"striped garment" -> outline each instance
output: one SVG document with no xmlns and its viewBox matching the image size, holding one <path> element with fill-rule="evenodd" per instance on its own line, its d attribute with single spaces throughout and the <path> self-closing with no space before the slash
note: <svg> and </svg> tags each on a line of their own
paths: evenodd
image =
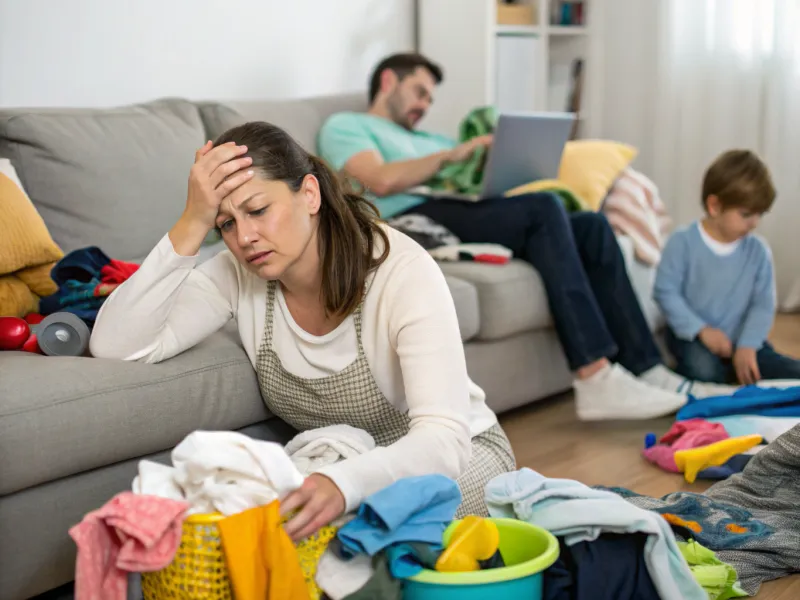
<svg viewBox="0 0 800 600">
<path fill-rule="evenodd" d="M 627 235 L 633 241 L 635 256 L 641 262 L 647 265 L 656 265 L 660 260 L 662 250 L 667 239 L 671 223 L 656 186 L 649 178 L 629 167 L 625 169 L 613 185 L 604 201 L 601 210 L 606 216 L 613 229 L 620 234 Z"/>
</svg>

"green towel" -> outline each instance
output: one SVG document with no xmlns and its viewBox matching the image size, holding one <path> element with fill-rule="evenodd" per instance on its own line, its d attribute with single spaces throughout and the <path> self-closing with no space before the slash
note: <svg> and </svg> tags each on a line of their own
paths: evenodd
<svg viewBox="0 0 800 600">
<path fill-rule="evenodd" d="M 726 600 L 730 598 L 745 597 L 749 595 L 742 590 L 737 581 L 738 575 L 733 567 L 720 561 L 713 552 L 695 541 L 678 542 L 678 546 L 683 556 L 686 560 L 695 579 L 698 583 L 707 593 L 710 600 Z"/>
<path fill-rule="evenodd" d="M 452 191 L 461 194 L 475 194 L 480 193 L 488 151 L 485 147 L 480 147 L 470 158 L 463 162 L 448 165 L 441 169 L 428 184 L 432 189 Z M 475 108 L 461 121 L 459 129 L 459 142 L 463 143 L 473 138 L 493 133 L 497 123 L 498 115 L 494 106 Z"/>
<path fill-rule="evenodd" d="M 585 204 L 581 200 L 580 198 L 570 191 L 566 189 L 554 187 L 543 190 L 556 194 L 561 200 L 565 208 L 568 213 L 582 212 L 586 210 Z"/>
</svg>

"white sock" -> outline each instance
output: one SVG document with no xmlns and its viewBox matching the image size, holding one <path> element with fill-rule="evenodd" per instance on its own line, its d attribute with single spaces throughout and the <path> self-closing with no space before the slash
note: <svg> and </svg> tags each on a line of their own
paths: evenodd
<svg viewBox="0 0 800 600">
<path fill-rule="evenodd" d="M 610 376 L 612 372 L 612 366 L 610 363 L 606 363 L 601 369 L 594 373 L 590 376 L 584 379 L 580 380 L 586 383 L 592 383 L 599 382 L 604 380 Z"/>
<path fill-rule="evenodd" d="M 639 375 L 639 379 L 647 384 L 664 390 L 681 393 L 688 393 L 688 384 L 686 379 L 682 377 L 662 364 L 658 364 L 647 371 Z"/>
<path fill-rule="evenodd" d="M 574 381 L 576 409 L 579 418 L 586 421 L 609 420 L 638 420 L 654 418 L 674 413 L 686 404 L 688 396 L 652 386 L 638 379 L 619 365 L 615 364 L 598 372 L 588 378 Z"/>
</svg>

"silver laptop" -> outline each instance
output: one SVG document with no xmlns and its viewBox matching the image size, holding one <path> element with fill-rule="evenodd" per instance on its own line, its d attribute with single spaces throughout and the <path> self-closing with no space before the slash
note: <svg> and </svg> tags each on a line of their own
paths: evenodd
<svg viewBox="0 0 800 600">
<path fill-rule="evenodd" d="M 500 115 L 485 167 L 481 192 L 477 195 L 459 194 L 450 191 L 434 190 L 426 186 L 420 186 L 410 189 L 409 193 L 435 198 L 449 198 L 468 201 L 475 201 L 502 196 L 507 192 L 519 186 L 538 180 L 557 178 L 564 147 L 569 138 L 576 117 L 575 113 L 549 112 L 504 113 Z"/>
</svg>

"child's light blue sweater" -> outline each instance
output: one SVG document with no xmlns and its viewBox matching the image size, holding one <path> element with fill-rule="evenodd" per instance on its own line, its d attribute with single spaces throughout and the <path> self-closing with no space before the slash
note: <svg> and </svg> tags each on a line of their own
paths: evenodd
<svg viewBox="0 0 800 600">
<path fill-rule="evenodd" d="M 692 341 L 705 326 L 721 329 L 736 347 L 761 348 L 772 326 L 776 304 L 776 295 L 771 253 L 765 242 L 755 235 L 746 235 L 730 255 L 721 256 L 712 251 L 702 238 L 699 229 L 701 223 L 695 223 L 675 232 L 667 243 L 657 273 L 654 296 L 674 334 L 680 339 Z"/>
</svg>

